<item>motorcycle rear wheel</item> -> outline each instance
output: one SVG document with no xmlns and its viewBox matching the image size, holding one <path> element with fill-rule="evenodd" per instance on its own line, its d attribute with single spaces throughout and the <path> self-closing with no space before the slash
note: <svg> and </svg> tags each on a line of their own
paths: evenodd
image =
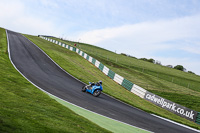
<svg viewBox="0 0 200 133">
<path fill-rule="evenodd" d="M 97 97 L 101 94 L 101 90 L 96 90 L 93 92 L 93 96 Z"/>
</svg>

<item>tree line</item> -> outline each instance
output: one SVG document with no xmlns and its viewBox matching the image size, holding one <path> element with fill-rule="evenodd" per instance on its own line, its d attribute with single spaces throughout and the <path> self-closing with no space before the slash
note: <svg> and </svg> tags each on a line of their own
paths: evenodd
<svg viewBox="0 0 200 133">
<path fill-rule="evenodd" d="M 171 68 L 186 72 L 190 73 L 195 74 L 195 73 L 191 71 L 187 71 L 185 67 L 184 69 L 184 66 L 180 65 L 177 65 L 173 67 L 172 65 L 167 65 L 165 66 Z M 141 60 L 149 62 L 155 64 L 162 65 L 160 61 L 155 60 L 151 58 L 150 59 L 144 58 L 139 58 L 139 60 Z M 137 58 L 123 53 L 120 54 L 122 55 L 134 58 Z"/>
</svg>

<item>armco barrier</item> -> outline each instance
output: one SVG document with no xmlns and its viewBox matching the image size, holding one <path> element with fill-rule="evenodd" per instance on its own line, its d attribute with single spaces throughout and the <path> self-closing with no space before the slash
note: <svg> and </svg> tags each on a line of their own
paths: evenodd
<svg viewBox="0 0 200 133">
<path fill-rule="evenodd" d="M 131 90 L 131 92 L 141 97 L 141 98 L 145 98 L 144 97 L 147 91 L 144 89 L 140 87 L 135 84 L 134 84 Z"/>
<path fill-rule="evenodd" d="M 198 112 L 196 119 L 196 123 L 199 124 L 200 124 L 200 112 Z"/>
<path fill-rule="evenodd" d="M 89 60 L 89 55 L 87 55 L 86 59 Z"/>
<path fill-rule="evenodd" d="M 104 66 L 103 71 L 102 72 L 106 75 L 108 75 L 109 69 L 108 67 Z"/>
<path fill-rule="evenodd" d="M 84 58 L 88 60 L 87 58 L 87 54 L 84 54 Z"/>
<path fill-rule="evenodd" d="M 98 69 L 99 68 L 100 62 L 97 60 L 96 59 L 95 65 Z"/>
<path fill-rule="evenodd" d="M 117 74 L 116 73 L 113 80 L 119 84 L 121 85 L 124 79 L 123 77 Z"/>
<path fill-rule="evenodd" d="M 122 86 L 126 88 L 127 90 L 131 91 L 132 87 L 133 87 L 133 83 L 129 81 L 126 79 L 124 79 L 122 83 Z"/>
<path fill-rule="evenodd" d="M 88 60 L 91 64 L 92 62 L 92 57 L 88 55 L 87 54 L 86 60 Z"/>
<path fill-rule="evenodd" d="M 188 108 L 182 106 L 173 102 L 168 100 L 149 92 L 141 87 L 140 87 L 119 75 L 115 73 L 107 67 L 97 60 L 85 53 L 79 49 L 68 45 L 46 37 L 40 36 L 42 38 L 49 41 L 59 45 L 68 49 L 75 52 L 90 62 L 103 72 L 106 75 L 125 88 L 138 96 L 149 101 L 154 104 L 172 112 L 182 117 L 197 123 L 198 124 L 200 124 L 200 112 L 197 112 Z"/>
<path fill-rule="evenodd" d="M 101 63 L 100 62 L 99 68 L 102 72 L 104 68 L 104 65 Z"/>
<path fill-rule="evenodd" d="M 115 73 L 111 70 L 109 69 L 108 75 L 106 76 L 108 76 L 112 79 L 114 79 Z"/>
<path fill-rule="evenodd" d="M 96 59 L 93 58 L 92 60 L 92 64 L 95 65 Z"/>
</svg>

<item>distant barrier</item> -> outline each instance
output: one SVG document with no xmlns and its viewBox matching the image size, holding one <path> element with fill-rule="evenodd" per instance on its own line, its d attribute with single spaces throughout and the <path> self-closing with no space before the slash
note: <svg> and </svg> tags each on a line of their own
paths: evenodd
<svg viewBox="0 0 200 133">
<path fill-rule="evenodd" d="M 131 92 L 144 99 L 154 104 L 171 112 L 182 117 L 194 122 L 198 124 L 200 124 L 200 112 L 195 111 L 180 105 L 156 95 L 131 82 L 123 77 L 117 74 L 104 65 L 100 62 L 94 58 L 85 53 L 79 49 L 55 40 L 42 36 L 38 36 L 46 40 L 59 45 L 70 50 L 75 52 L 87 60 L 94 65 L 106 75 L 109 77 L 117 83 L 125 88 Z"/>
<path fill-rule="evenodd" d="M 198 114 L 196 118 L 196 121 L 194 121 L 198 124 L 200 124 L 200 112 L 198 112 Z"/>
</svg>

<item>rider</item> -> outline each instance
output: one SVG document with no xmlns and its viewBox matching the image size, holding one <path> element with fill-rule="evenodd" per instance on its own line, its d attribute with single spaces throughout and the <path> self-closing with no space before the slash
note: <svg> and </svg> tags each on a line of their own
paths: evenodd
<svg viewBox="0 0 200 133">
<path fill-rule="evenodd" d="M 102 81 L 101 80 L 99 81 L 95 84 L 94 82 L 91 83 L 89 88 L 87 89 L 92 89 L 92 86 L 97 85 L 98 86 L 102 85 Z"/>
<path fill-rule="evenodd" d="M 102 85 L 102 81 L 100 80 L 98 83 Z"/>
</svg>

